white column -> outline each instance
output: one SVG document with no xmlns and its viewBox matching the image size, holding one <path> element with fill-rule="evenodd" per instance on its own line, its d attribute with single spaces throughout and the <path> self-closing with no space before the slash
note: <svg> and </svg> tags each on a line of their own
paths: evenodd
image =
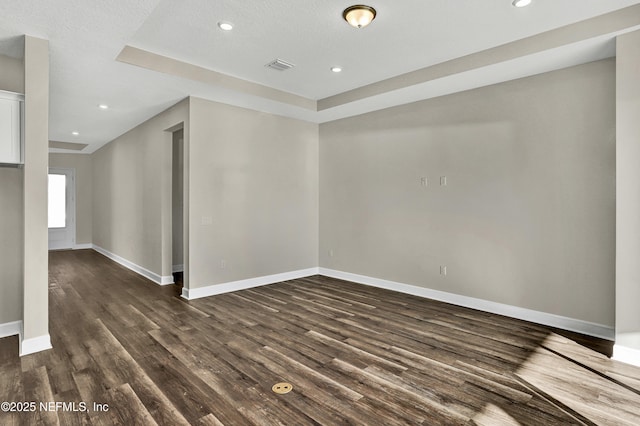
<svg viewBox="0 0 640 426">
<path fill-rule="evenodd" d="M 48 127 L 49 105 L 49 48 L 47 40 L 25 36 L 25 52 L 24 61 L 25 83 L 24 133 L 25 143 L 24 188 L 23 200 L 24 206 L 24 291 L 23 330 L 20 351 L 21 356 L 51 348 L 48 326 L 48 236 L 47 207 L 48 187 L 47 183 L 48 169 Z"/>
<path fill-rule="evenodd" d="M 636 31 L 617 37 L 616 82 L 616 260 L 616 341 L 614 349 L 614 358 L 631 364 L 640 365 L 640 31 Z"/>
</svg>

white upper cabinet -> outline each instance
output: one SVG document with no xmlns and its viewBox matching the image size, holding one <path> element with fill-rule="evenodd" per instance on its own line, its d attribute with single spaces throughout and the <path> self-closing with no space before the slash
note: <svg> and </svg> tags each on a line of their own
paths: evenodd
<svg viewBox="0 0 640 426">
<path fill-rule="evenodd" d="M 16 93 L 0 91 L 0 164 L 24 164 L 22 137 L 22 113 L 24 96 Z"/>
</svg>

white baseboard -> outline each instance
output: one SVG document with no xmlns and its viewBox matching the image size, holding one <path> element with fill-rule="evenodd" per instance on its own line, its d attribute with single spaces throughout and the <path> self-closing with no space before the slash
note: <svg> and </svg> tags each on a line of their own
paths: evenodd
<svg viewBox="0 0 640 426">
<path fill-rule="evenodd" d="M 131 270 L 160 285 L 174 284 L 173 276 L 161 276 L 124 258 L 108 251 L 103 248 L 93 244 L 91 248 L 110 259 Z"/>
<path fill-rule="evenodd" d="M 320 267 L 319 273 L 326 276 L 345 280 L 413 295 L 445 302 L 482 311 L 501 315 L 545 325 L 613 341 L 615 337 L 615 331 L 613 327 L 528 309 L 451 293 L 370 277 Z"/>
<path fill-rule="evenodd" d="M 73 248 L 73 250 L 90 249 L 91 249 L 93 248 L 93 244 L 89 243 L 82 243 L 80 244 L 75 244 Z"/>
<path fill-rule="evenodd" d="M 640 367 L 640 350 L 623 346 L 619 344 L 615 344 L 613 350 L 613 354 L 612 359 L 632 365 Z"/>
<path fill-rule="evenodd" d="M 20 356 L 24 356 L 49 349 L 52 349 L 50 334 L 43 335 L 33 338 L 21 340 L 20 345 Z"/>
<path fill-rule="evenodd" d="M 178 264 L 180 265 L 173 265 L 172 268 L 172 272 L 174 273 L 179 272 L 183 272 L 184 270 L 184 265 L 182 264 Z"/>
<path fill-rule="evenodd" d="M 23 323 L 21 320 L 17 321 L 0 324 L 0 338 L 16 335 L 21 335 L 22 331 Z"/>
<path fill-rule="evenodd" d="M 23 339 L 23 320 L 0 324 L 0 338 L 16 335 L 19 335 L 19 355 L 24 356 L 52 348 L 51 342 L 49 334 L 28 339 Z"/>
<path fill-rule="evenodd" d="M 173 284 L 175 283 L 174 280 L 173 275 L 169 275 L 171 276 L 161 276 L 160 278 L 160 282 L 155 281 L 157 282 L 156 283 L 162 286 Z"/>
<path fill-rule="evenodd" d="M 285 281 L 295 279 L 316 275 L 320 272 L 318 268 L 309 268 L 306 269 L 247 279 L 190 289 L 183 288 L 182 293 L 182 297 L 188 300 L 192 300 L 205 297 L 246 289 Z"/>
<path fill-rule="evenodd" d="M 189 298 L 189 290 L 187 288 L 183 287 L 182 290 L 181 297 L 188 300 L 194 300 Z"/>
</svg>

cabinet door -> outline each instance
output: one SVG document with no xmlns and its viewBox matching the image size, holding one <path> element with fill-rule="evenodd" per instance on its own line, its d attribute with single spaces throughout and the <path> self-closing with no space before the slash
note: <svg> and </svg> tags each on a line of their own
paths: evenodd
<svg viewBox="0 0 640 426">
<path fill-rule="evenodd" d="M 0 98 L 0 163 L 11 164 L 22 164 L 21 147 L 21 128 L 20 115 L 21 109 L 20 101 Z"/>
</svg>

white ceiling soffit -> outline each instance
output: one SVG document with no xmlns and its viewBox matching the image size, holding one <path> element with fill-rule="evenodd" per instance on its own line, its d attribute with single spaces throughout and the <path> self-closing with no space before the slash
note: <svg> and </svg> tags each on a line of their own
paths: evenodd
<svg viewBox="0 0 640 426">
<path fill-rule="evenodd" d="M 480 1 L 476 0 L 372 0 L 368 3 L 379 11 L 374 23 L 358 31 L 342 21 L 341 12 L 352 3 L 341 0 L 131 0 L 124 2 L 106 2 L 102 0 L 3 0 L 0 4 L 0 54 L 21 58 L 23 34 L 48 39 L 50 44 L 50 140 L 88 144 L 80 153 L 89 153 L 188 96 L 192 96 L 314 122 L 324 122 L 400 104 L 613 56 L 614 34 L 632 29 L 640 22 L 640 0 L 536 0 L 527 8 L 514 8 L 509 0 Z M 297 66 L 284 72 L 275 72 L 263 65 L 279 57 Z M 222 32 L 216 24 L 222 20 L 234 23 L 233 31 Z M 329 71 L 334 65 L 344 69 L 338 74 Z M 108 111 L 97 108 L 102 103 L 109 105 Z"/>
<path fill-rule="evenodd" d="M 62 152 L 75 151 L 81 151 L 88 146 L 86 144 L 82 144 L 65 142 L 53 141 L 49 141 L 49 146 L 50 152 L 54 152 L 58 151 Z"/>
</svg>

